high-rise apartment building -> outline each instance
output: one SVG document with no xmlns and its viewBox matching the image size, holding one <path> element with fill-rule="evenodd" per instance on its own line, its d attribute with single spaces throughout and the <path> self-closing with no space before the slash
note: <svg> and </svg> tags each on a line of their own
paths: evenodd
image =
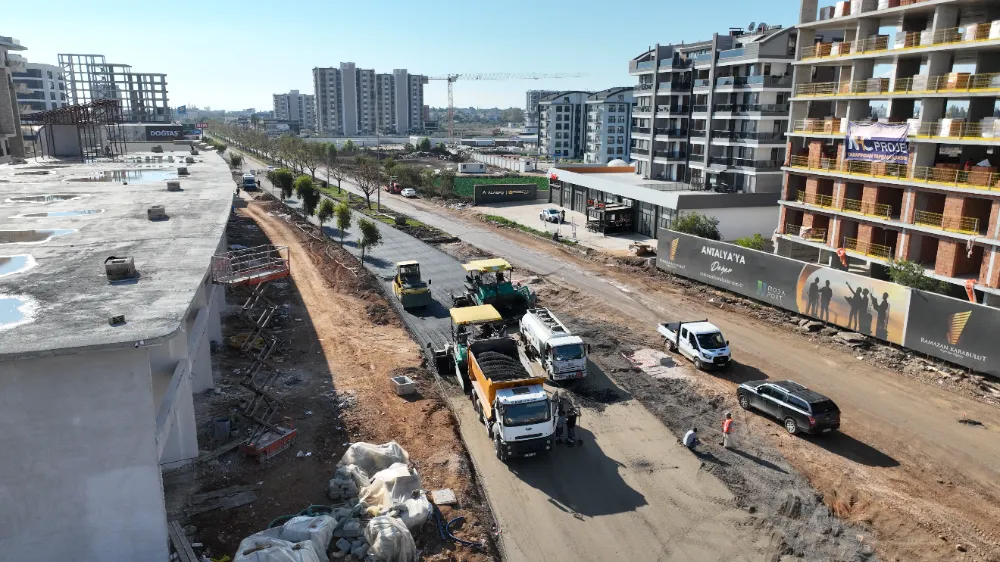
<svg viewBox="0 0 1000 562">
<path fill-rule="evenodd" d="M 718 191 L 758 192 L 778 192 L 781 185 L 780 164 L 784 155 L 783 132 L 787 127 L 795 30 L 762 24 L 747 31 L 734 28 L 727 35 L 714 34 L 711 40 L 685 44 L 657 45 L 630 61 L 629 73 L 639 78 L 634 93 L 632 157 L 637 161 L 637 173 L 651 179 L 689 182 L 695 186 Z"/>
<path fill-rule="evenodd" d="M 55 109 L 69 104 L 66 87 L 66 83 L 61 67 L 52 65 L 27 62 L 23 72 L 12 72 L 12 79 L 17 88 L 17 104 L 22 115 L 34 112 Z"/>
<path fill-rule="evenodd" d="M 26 68 L 26 61 L 21 56 L 11 52 L 25 49 L 18 40 L 4 36 L 0 36 L 0 164 L 10 162 L 12 158 L 24 158 L 24 146 L 21 133 L 19 110 L 16 100 L 18 89 L 24 88 L 13 83 L 11 74 L 24 72 Z"/>
<path fill-rule="evenodd" d="M 84 104 L 100 99 L 117 100 L 121 102 L 123 117 L 130 122 L 171 122 L 172 113 L 168 103 L 166 75 L 161 73 L 143 73 L 133 72 L 131 66 L 126 64 L 108 63 L 104 55 L 80 54 L 58 54 L 58 60 L 67 84 L 67 96 L 71 105 Z"/>
<path fill-rule="evenodd" d="M 539 115 L 538 110 L 538 103 L 544 98 L 559 93 L 558 91 L 540 90 L 530 90 L 526 92 L 525 123 L 526 128 L 533 128 L 538 126 Z"/>
<path fill-rule="evenodd" d="M 298 90 L 292 90 L 286 94 L 273 94 L 273 108 L 276 119 L 286 121 L 295 121 L 299 123 L 300 130 L 313 130 L 317 129 L 316 120 L 316 105 L 314 95 L 300 94 Z"/>
<path fill-rule="evenodd" d="M 391 74 L 385 73 L 378 74 L 373 70 L 356 68 L 355 63 L 341 63 L 339 68 L 313 68 L 315 94 L 317 105 L 317 120 L 319 129 L 323 134 L 338 135 L 394 134 L 402 135 L 423 130 L 423 87 L 427 82 L 426 76 L 409 74 L 405 69 L 396 69 Z"/>
<path fill-rule="evenodd" d="M 786 255 L 810 250 L 813 257 L 836 266 L 848 263 L 884 265 L 896 259 L 919 263 L 928 275 L 959 286 L 969 284 L 986 295 L 986 300 L 1000 303 L 1000 156 L 996 153 L 1000 129 L 998 100 L 1000 61 L 995 51 L 1000 42 L 1000 11 L 995 3 L 940 0 L 906 3 L 889 0 L 841 3 L 820 8 L 816 0 L 801 1 L 788 145 L 778 233 L 778 251 Z"/>
<path fill-rule="evenodd" d="M 539 114 L 538 139 L 539 153 L 555 158 L 574 159 L 583 159 L 586 142 L 586 127 L 585 102 L 592 92 L 576 91 L 569 91 L 552 94 L 541 98 L 537 105 Z"/>
<path fill-rule="evenodd" d="M 630 143 L 632 98 L 632 87 L 623 88 L 619 87 L 605 90 L 588 96 L 585 102 L 587 120 L 586 125 L 586 140 L 584 162 L 604 164 L 617 159 L 630 162 Z"/>
</svg>

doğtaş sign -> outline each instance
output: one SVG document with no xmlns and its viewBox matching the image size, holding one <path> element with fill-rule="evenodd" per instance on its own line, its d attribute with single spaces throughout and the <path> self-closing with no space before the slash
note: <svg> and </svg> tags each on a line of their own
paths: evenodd
<svg viewBox="0 0 1000 562">
<path fill-rule="evenodd" d="M 147 141 L 151 142 L 173 140 L 183 138 L 184 134 L 184 126 L 147 126 L 145 129 L 145 136 Z"/>
</svg>

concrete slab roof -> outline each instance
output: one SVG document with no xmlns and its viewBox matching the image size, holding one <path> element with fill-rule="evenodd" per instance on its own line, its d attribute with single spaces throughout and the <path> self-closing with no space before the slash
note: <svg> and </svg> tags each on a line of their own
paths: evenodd
<svg viewBox="0 0 1000 562">
<path fill-rule="evenodd" d="M 29 254 L 35 265 L 0 277 L 0 297 L 20 297 L 26 299 L 31 317 L 16 326 L 4 319 L 5 311 L 0 309 L 0 361 L 84 351 L 108 347 L 131 347 L 152 343 L 181 329 L 200 285 L 210 280 L 210 261 L 222 244 L 235 184 L 223 159 L 213 151 L 196 155 L 194 164 L 166 163 L 169 155 L 183 162 L 188 146 L 157 143 L 164 147 L 163 163 L 104 162 L 88 163 L 52 160 L 0 167 L 0 230 L 17 232 L 0 232 L 0 257 Z M 103 265 L 109 256 L 133 257 L 138 278 L 110 284 Z M 176 176 L 177 166 L 187 166 L 190 175 L 179 179 L 183 191 L 167 191 L 167 176 Z M 150 221 L 146 210 L 155 204 L 164 206 L 168 220 Z M 43 241 L 23 231 L 60 230 L 70 230 Z M 118 181 L 73 181 L 104 174 Z M 109 318 L 123 314 L 126 322 L 112 327 Z M 128 156 L 157 156 L 146 151 Z M 46 199 L 50 195 L 68 196 Z"/>
</svg>

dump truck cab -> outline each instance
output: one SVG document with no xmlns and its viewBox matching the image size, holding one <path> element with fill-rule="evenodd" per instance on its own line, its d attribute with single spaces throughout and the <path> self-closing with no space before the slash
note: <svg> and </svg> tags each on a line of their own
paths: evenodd
<svg viewBox="0 0 1000 562">
<path fill-rule="evenodd" d="M 459 307 L 492 304 L 506 319 L 519 318 L 535 302 L 535 296 L 528 287 L 512 283 L 513 268 L 507 261 L 501 258 L 483 260 L 476 260 L 462 265 L 466 275 L 465 292 L 460 295 L 452 295 L 454 306 Z"/>
<path fill-rule="evenodd" d="M 427 306 L 433 301 L 430 289 L 431 280 L 423 283 L 421 276 L 419 262 L 412 260 L 397 262 L 395 275 L 393 279 L 393 293 L 405 309 Z"/>
</svg>

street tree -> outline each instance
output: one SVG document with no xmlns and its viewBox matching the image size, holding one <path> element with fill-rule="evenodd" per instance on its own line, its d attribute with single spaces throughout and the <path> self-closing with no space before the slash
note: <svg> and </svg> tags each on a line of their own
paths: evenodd
<svg viewBox="0 0 1000 562">
<path fill-rule="evenodd" d="M 334 211 L 336 220 L 336 224 L 340 234 L 340 239 L 342 246 L 345 233 L 351 227 L 352 221 L 352 213 L 350 208 L 345 202 L 341 202 L 336 206 Z"/>
<path fill-rule="evenodd" d="M 242 169 L 243 157 L 240 153 L 230 153 L 229 158 L 230 163 L 231 167 L 235 169 L 238 168 Z"/>
<path fill-rule="evenodd" d="M 325 223 L 333 217 L 335 213 L 335 206 L 332 200 L 328 198 L 323 198 L 319 205 L 316 215 L 322 231 Z"/>
<path fill-rule="evenodd" d="M 741 237 L 734 240 L 733 243 L 740 246 L 751 249 L 763 251 L 767 245 L 767 241 L 760 233 L 756 233 L 751 236 Z"/>
<path fill-rule="evenodd" d="M 429 152 L 431 149 L 431 142 L 428 137 L 424 137 L 424 138 L 420 140 L 417 146 L 417 150 L 424 152 Z"/>
<path fill-rule="evenodd" d="M 303 142 L 301 147 L 302 157 L 305 166 L 309 169 L 311 177 L 315 180 L 315 172 L 318 167 L 324 164 L 326 157 L 326 150 L 322 143 Z"/>
<path fill-rule="evenodd" d="M 890 279 L 895 283 L 920 290 L 945 294 L 948 294 L 950 288 L 947 283 L 930 277 L 926 275 L 923 267 L 918 263 L 908 260 L 895 260 L 889 265 L 887 273 Z"/>
<path fill-rule="evenodd" d="M 711 217 L 695 212 L 681 214 L 676 221 L 674 221 L 670 229 L 675 231 L 689 234 L 713 240 L 722 240 L 718 227 L 719 221 L 716 217 Z"/>
<path fill-rule="evenodd" d="M 366 252 L 371 248 L 378 246 L 382 243 L 382 236 L 375 222 L 367 219 L 361 218 L 358 222 L 359 229 L 361 232 L 361 236 L 358 241 L 358 245 L 362 252 L 361 259 L 363 264 Z"/>
<path fill-rule="evenodd" d="M 301 175 L 295 181 L 295 190 L 302 202 L 303 208 L 307 215 L 311 216 L 315 214 L 318 205 L 321 198 L 321 194 L 316 188 L 311 178 L 305 175 Z"/>
<path fill-rule="evenodd" d="M 330 186 L 330 181 L 332 169 L 337 159 L 338 153 L 335 143 L 322 143 L 323 149 L 323 162 L 326 172 L 326 178 L 327 186 Z M 339 188 L 339 179 L 338 181 L 338 190 Z"/>
<path fill-rule="evenodd" d="M 404 144 L 403 152 L 409 154 L 407 153 L 411 153 L 415 151 L 415 146 L 408 142 Z"/>
<path fill-rule="evenodd" d="M 348 139 L 343 144 L 341 148 L 341 152 L 346 155 L 353 155 L 357 151 L 357 147 L 352 140 Z"/>
<path fill-rule="evenodd" d="M 268 173 L 268 178 L 272 184 L 278 186 L 281 192 L 282 199 L 288 199 L 293 193 L 293 184 L 295 179 L 291 171 L 286 168 L 280 168 Z"/>
<path fill-rule="evenodd" d="M 371 195 L 378 192 L 382 182 L 382 173 L 376 161 L 368 156 L 360 156 L 355 159 L 355 164 L 351 172 L 351 176 L 357 186 L 365 196 L 367 209 L 371 209 Z"/>
</svg>

